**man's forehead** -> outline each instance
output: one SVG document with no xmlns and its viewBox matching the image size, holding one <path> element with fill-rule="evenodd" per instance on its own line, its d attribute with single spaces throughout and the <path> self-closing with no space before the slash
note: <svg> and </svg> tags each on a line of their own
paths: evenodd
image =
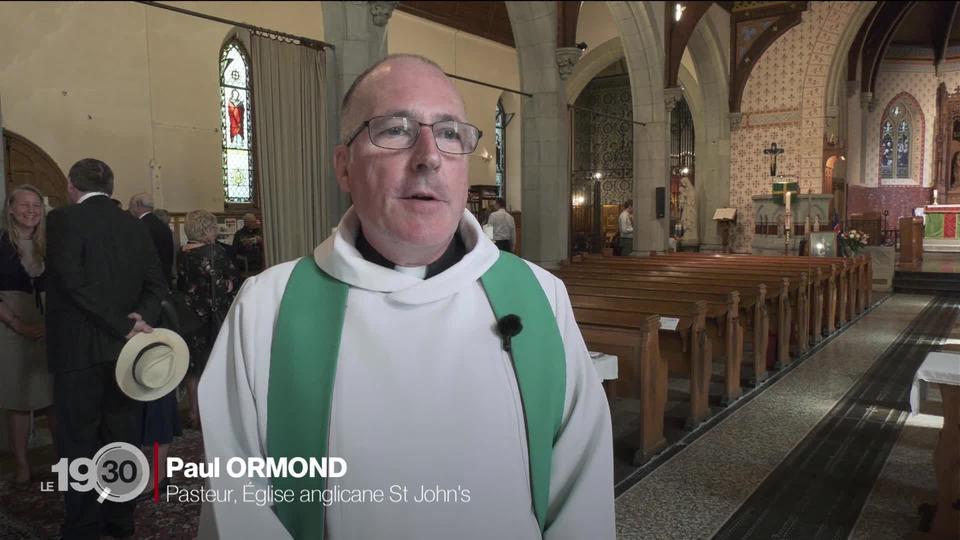
<svg viewBox="0 0 960 540">
<path fill-rule="evenodd" d="M 447 119 L 465 120 L 464 102 L 462 97 L 450 80 L 443 73 L 432 66 L 415 60 L 399 59 L 379 66 L 364 79 L 358 94 L 360 107 L 366 117 L 392 115 L 413 117 L 421 121 L 434 122 Z"/>
</svg>

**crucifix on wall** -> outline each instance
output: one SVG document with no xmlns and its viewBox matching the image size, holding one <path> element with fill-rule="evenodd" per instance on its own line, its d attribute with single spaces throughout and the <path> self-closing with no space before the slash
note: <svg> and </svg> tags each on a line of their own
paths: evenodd
<svg viewBox="0 0 960 540">
<path fill-rule="evenodd" d="M 772 142 L 770 147 L 763 150 L 763 154 L 771 156 L 770 167 L 770 176 L 773 177 L 777 176 L 777 159 L 780 154 L 784 153 L 784 149 L 778 147 L 778 145 L 774 142 Z"/>
</svg>

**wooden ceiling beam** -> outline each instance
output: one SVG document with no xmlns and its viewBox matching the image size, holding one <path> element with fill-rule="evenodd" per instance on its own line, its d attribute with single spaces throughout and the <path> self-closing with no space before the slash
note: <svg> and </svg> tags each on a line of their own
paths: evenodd
<svg viewBox="0 0 960 540">
<path fill-rule="evenodd" d="M 862 92 L 873 92 L 880 65 L 892 38 L 900 24 L 917 2 L 883 2 L 875 19 L 869 29 L 863 46 L 860 65 L 861 75 L 860 79 Z"/>
</svg>

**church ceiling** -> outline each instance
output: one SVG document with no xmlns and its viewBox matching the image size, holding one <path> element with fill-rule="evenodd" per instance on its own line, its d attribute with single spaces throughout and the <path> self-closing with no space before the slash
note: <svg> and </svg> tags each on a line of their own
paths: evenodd
<svg viewBox="0 0 960 540">
<path fill-rule="evenodd" d="M 948 40 L 953 44 L 960 38 L 960 32 L 958 28 L 960 24 L 960 17 L 955 17 L 954 12 L 957 7 L 957 2 L 938 2 L 923 1 L 914 3 L 896 30 L 891 40 L 893 44 L 917 47 L 922 47 L 937 50 L 941 49 Z"/>
<path fill-rule="evenodd" d="M 511 47 L 516 47 L 505 3 L 501 1 L 471 1 L 467 2 L 453 1 L 448 2 L 426 1 L 401 1 L 396 8 L 401 11 L 472 34 L 504 44 Z"/>
</svg>

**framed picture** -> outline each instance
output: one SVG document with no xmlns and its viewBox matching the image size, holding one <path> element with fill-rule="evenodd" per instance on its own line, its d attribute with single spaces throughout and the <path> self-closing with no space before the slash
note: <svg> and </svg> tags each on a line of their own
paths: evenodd
<svg viewBox="0 0 960 540">
<path fill-rule="evenodd" d="M 831 230 L 824 232 L 812 232 L 811 235 L 809 252 L 811 256 L 828 257 L 837 257 L 837 234 Z"/>
</svg>

